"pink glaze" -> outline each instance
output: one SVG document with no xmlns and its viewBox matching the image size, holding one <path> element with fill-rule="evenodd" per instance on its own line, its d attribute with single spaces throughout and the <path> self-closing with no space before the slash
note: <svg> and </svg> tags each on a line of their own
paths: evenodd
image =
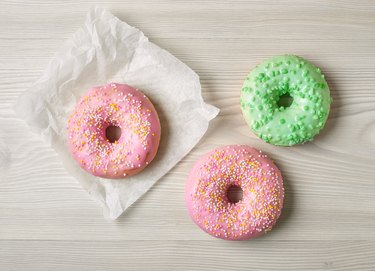
<svg viewBox="0 0 375 271">
<path fill-rule="evenodd" d="M 68 122 L 68 139 L 71 152 L 74 158 L 83 169 L 93 175 L 105 178 L 122 178 L 138 173 L 152 161 L 156 154 L 158 149 L 161 131 L 158 115 L 154 107 L 150 101 L 142 92 L 127 85 L 111 83 L 101 87 L 95 87 L 91 89 L 83 96 L 74 109 Z M 118 126 L 121 130 L 121 136 L 116 142 L 110 143 L 106 136 L 106 128 L 109 126 Z"/>
<path fill-rule="evenodd" d="M 229 240 L 245 240 L 259 236 L 271 230 L 280 215 L 283 204 L 284 192 L 282 177 L 280 172 L 271 159 L 260 151 L 245 145 L 232 145 L 218 148 L 208 153 L 198 160 L 190 173 L 186 188 L 186 202 L 189 213 L 195 223 L 202 229 L 213 236 Z M 243 191 L 243 199 L 236 203 L 230 203 L 227 197 L 227 191 L 230 186 L 239 186 Z"/>
</svg>

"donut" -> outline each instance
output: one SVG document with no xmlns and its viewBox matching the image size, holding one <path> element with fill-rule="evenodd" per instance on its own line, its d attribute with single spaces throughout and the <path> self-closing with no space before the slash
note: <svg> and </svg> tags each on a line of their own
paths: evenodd
<svg viewBox="0 0 375 271">
<path fill-rule="evenodd" d="M 318 134 L 325 124 L 330 110 L 330 105 L 332 101 L 328 85 L 320 69 L 301 57 L 293 55 L 282 55 L 273 57 L 259 64 L 249 73 L 244 82 L 241 93 L 241 100 L 240 102 L 243 115 L 248 125 L 256 135 L 266 142 L 275 145 L 286 146 L 290 146 L 303 143 L 307 141 L 312 141 L 314 136 Z"/>
<path fill-rule="evenodd" d="M 146 167 L 154 158 L 158 149 L 161 131 L 158 115 L 152 103 L 142 92 L 128 85 L 113 83 L 90 89 L 78 102 L 68 120 L 67 132 L 70 151 L 79 166 L 94 176 L 113 179 L 122 178 L 136 174 Z M 115 133 L 110 134 L 111 129 Z"/>
<path fill-rule="evenodd" d="M 206 154 L 197 161 L 191 171 L 186 185 L 185 196 L 188 212 L 192 219 L 202 230 L 215 237 L 228 240 L 246 240 L 260 236 L 271 230 L 280 215 L 283 205 L 284 191 L 281 173 L 272 160 L 260 151 L 245 145 L 231 145 L 218 148 Z M 243 198 L 237 202 L 231 201 L 228 196 L 228 190 L 234 187 L 243 190 Z"/>
</svg>

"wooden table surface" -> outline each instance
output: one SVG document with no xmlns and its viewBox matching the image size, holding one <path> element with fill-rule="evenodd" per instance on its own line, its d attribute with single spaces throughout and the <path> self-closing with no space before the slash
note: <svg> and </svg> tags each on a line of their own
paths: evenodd
<svg viewBox="0 0 375 271">
<path fill-rule="evenodd" d="M 11 107 L 18 96 L 38 78 L 53 54 L 83 23 L 88 9 L 97 1 L 75 0 L 51 1 L 1 0 L 0 7 L 0 270 L 260 270 L 375 270 L 375 1 L 218 1 L 112 1 L 97 3 L 128 23 L 141 29 L 153 42 L 166 49 L 187 64 L 200 75 L 204 99 L 221 109 L 220 115 L 211 123 L 208 132 L 192 152 L 188 155 L 117 221 L 105 221 L 99 208 L 64 168 L 55 152 L 16 117 Z M 274 159 L 283 172 L 286 191 L 285 209 L 275 229 L 264 237 L 246 242 L 229 242 L 213 238 L 199 230 L 189 218 L 184 205 L 184 186 L 189 170 L 198 157 L 211 149 L 226 144 L 248 144 L 261 149 Z M 243 80 L 251 68 L 267 57 L 285 53 L 301 55 L 319 66 L 325 74 L 334 100 L 326 127 L 312 143 L 288 148 L 272 146 L 263 142 L 250 132 L 240 112 L 239 95 Z"/>
</svg>

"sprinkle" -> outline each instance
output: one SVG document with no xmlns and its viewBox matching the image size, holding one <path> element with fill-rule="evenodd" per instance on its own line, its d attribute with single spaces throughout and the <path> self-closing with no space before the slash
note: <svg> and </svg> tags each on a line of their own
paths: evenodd
<svg viewBox="0 0 375 271">
<path fill-rule="evenodd" d="M 68 138 L 74 157 L 82 157 L 79 161 L 80 165 L 85 165 L 85 169 L 89 172 L 102 177 L 126 177 L 128 171 L 135 167 L 135 162 L 139 168 L 150 162 L 144 161 L 145 153 L 149 153 L 155 145 L 153 143 L 157 139 L 152 139 L 151 132 L 160 129 L 159 122 L 154 122 L 153 119 L 157 119 L 151 103 L 141 92 L 136 92 L 132 87 L 112 83 L 103 87 L 91 89 L 88 93 L 83 96 L 73 111 L 68 121 Z M 120 128 L 122 133 L 120 138 L 112 143 L 105 137 L 105 129 L 110 126 L 116 126 Z"/>
<path fill-rule="evenodd" d="M 300 57 L 291 55 L 285 55 L 271 58 L 260 64 L 250 72 L 242 87 L 240 105 L 243 113 L 251 129 L 261 138 L 265 141 L 275 145 L 280 145 L 289 146 L 305 142 L 310 140 L 323 128 L 328 116 L 330 105 L 329 88 L 319 68 L 308 62 Z M 305 122 L 297 126 L 293 125 L 289 131 L 284 128 L 287 125 L 295 123 L 295 116 L 299 116 L 302 114 L 306 116 Z M 288 106 L 284 101 L 285 95 L 289 95 L 292 101 Z M 309 133 L 313 137 L 308 137 Z"/>
<path fill-rule="evenodd" d="M 215 150 L 210 153 L 207 158 L 198 162 L 195 167 L 197 179 L 190 179 L 193 188 L 189 197 L 192 203 L 192 215 L 197 223 L 205 228 L 211 234 L 223 238 L 237 239 L 241 236 L 251 237 L 254 232 L 264 232 L 272 227 L 276 221 L 281 211 L 284 193 L 281 176 L 278 169 L 274 166 L 271 160 L 263 154 L 254 149 L 247 146 L 227 146 Z M 229 202 L 227 198 L 227 189 L 233 185 L 241 187 L 243 191 L 243 199 L 236 203 Z"/>
</svg>

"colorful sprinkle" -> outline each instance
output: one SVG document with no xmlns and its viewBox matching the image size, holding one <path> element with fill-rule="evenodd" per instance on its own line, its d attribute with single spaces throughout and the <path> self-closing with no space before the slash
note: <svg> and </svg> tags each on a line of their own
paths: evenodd
<svg viewBox="0 0 375 271">
<path fill-rule="evenodd" d="M 256 237 L 272 229 L 282 210 L 284 191 L 281 173 L 271 160 L 262 152 L 248 146 L 236 146 L 222 147 L 210 152 L 202 157 L 195 165 L 191 172 L 186 189 L 186 200 L 189 212 L 195 223 L 208 233 L 216 237 L 232 240 L 242 240 Z M 227 191 L 230 186 L 239 186 L 243 192 L 243 199 L 236 203 L 232 203 L 228 200 Z"/>
<path fill-rule="evenodd" d="M 108 178 L 121 178 L 135 174 L 145 167 L 155 156 L 158 148 L 160 136 L 160 124 L 157 113 L 152 104 L 143 93 L 127 85 L 116 84 L 112 83 L 104 86 L 92 88 L 83 96 L 74 109 L 68 121 L 68 139 L 71 151 L 74 157 L 81 167 L 93 175 Z M 106 129 L 111 126 L 118 127 L 121 131 L 121 135 L 119 139 L 111 143 L 106 136 Z"/>
</svg>

